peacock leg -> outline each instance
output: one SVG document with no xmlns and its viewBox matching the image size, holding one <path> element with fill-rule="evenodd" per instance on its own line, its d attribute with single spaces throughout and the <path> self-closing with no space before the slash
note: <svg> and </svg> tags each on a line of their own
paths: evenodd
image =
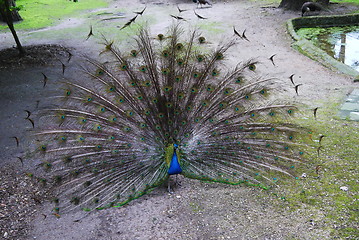
<svg viewBox="0 0 359 240">
<path fill-rule="evenodd" d="M 176 187 L 177 186 L 181 186 L 181 184 L 178 179 L 178 175 L 176 175 L 175 182 Z"/>
<path fill-rule="evenodd" d="M 175 193 L 171 190 L 171 183 L 170 185 L 171 180 L 170 182 L 171 178 L 169 175 L 168 182 L 168 192 L 171 194 Z"/>
</svg>

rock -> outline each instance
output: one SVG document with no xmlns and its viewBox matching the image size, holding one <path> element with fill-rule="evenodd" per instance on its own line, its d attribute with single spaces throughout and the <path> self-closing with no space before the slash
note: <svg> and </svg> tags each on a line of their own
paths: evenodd
<svg viewBox="0 0 359 240">
<path fill-rule="evenodd" d="M 359 121 L 359 112 L 350 112 L 349 116 L 350 120 Z"/>
</svg>

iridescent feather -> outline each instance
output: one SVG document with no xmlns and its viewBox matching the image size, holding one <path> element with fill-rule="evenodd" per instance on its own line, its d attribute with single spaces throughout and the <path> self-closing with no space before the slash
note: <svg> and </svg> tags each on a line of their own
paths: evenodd
<svg viewBox="0 0 359 240">
<path fill-rule="evenodd" d="M 256 74 L 257 63 L 254 59 L 242 62 L 229 71 L 225 66 L 226 53 L 235 43 L 235 39 L 217 47 L 214 51 L 207 50 L 205 39 L 195 31 L 187 35 L 177 24 L 171 28 L 167 36 L 160 34 L 155 38 L 143 27 L 135 38 L 136 45 L 135 49 L 118 50 L 110 41 L 106 42 L 104 54 L 108 54 L 106 65 L 88 58 L 89 66 L 84 69 L 85 74 L 80 81 L 68 81 L 64 86 L 63 96 L 59 96 L 59 107 L 46 110 L 41 119 L 41 130 L 34 134 L 41 142 L 36 151 L 43 160 L 44 180 L 57 186 L 58 197 L 55 201 L 57 212 L 66 212 L 76 208 L 88 210 L 123 205 L 141 196 L 168 179 L 169 174 L 180 174 L 190 178 L 233 184 L 248 183 L 264 186 L 275 184 L 278 178 L 285 176 L 296 176 L 293 167 L 296 163 L 300 163 L 304 152 L 298 149 L 303 145 L 295 141 L 305 135 L 308 131 L 288 122 L 290 116 L 296 111 L 296 107 L 290 104 L 272 102 L 269 97 L 271 91 L 276 87 L 274 78 L 262 78 Z M 176 170 L 170 170 L 172 163 Z"/>
</svg>

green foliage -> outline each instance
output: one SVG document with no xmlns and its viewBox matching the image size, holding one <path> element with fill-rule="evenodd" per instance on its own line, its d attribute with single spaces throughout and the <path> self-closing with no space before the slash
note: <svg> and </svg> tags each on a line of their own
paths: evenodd
<svg viewBox="0 0 359 240">
<path fill-rule="evenodd" d="M 61 18 L 71 15 L 78 11 L 85 10 L 93 9 L 107 6 L 107 2 L 103 0 L 90 0 L 75 2 L 69 1 L 47 0 L 18 0 L 16 4 L 19 4 L 17 8 L 22 9 L 21 14 L 23 21 L 15 24 L 15 29 L 37 29 L 45 27 L 51 25 L 55 23 Z M 5 25 L 0 26 L 0 30 L 5 29 L 7 32 L 7 26 Z"/>
</svg>

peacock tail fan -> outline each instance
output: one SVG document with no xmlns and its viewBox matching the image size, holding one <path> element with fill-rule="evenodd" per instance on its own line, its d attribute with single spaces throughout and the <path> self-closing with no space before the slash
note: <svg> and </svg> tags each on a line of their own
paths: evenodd
<svg viewBox="0 0 359 240">
<path fill-rule="evenodd" d="M 58 196 L 55 200 L 57 212 L 67 212 L 75 208 L 90 210 L 123 205 L 143 195 L 164 182 L 172 174 L 181 174 L 189 178 L 233 184 L 248 183 L 263 186 L 273 185 L 283 176 L 297 177 L 294 166 L 302 162 L 305 146 L 302 139 L 308 137 L 308 130 L 290 123 L 290 117 L 298 109 L 290 104 L 276 103 L 270 99 L 270 93 L 277 88 L 275 79 L 259 77 L 256 73 L 256 60 L 250 60 L 239 63 L 234 69 L 227 69 L 225 60 L 228 49 L 235 44 L 234 40 L 219 46 L 213 51 L 208 50 L 205 39 L 196 30 L 188 34 L 176 24 L 164 35 L 151 36 L 146 28 L 139 29 L 133 49 L 118 50 L 111 41 L 105 43 L 106 64 L 88 58 L 89 67 L 84 68 L 84 77 L 78 81 L 69 81 L 64 84 L 59 106 L 45 110 L 40 120 L 43 126 L 35 135 L 41 142 L 36 151 L 44 169 L 43 181 L 56 185 Z"/>
</svg>

